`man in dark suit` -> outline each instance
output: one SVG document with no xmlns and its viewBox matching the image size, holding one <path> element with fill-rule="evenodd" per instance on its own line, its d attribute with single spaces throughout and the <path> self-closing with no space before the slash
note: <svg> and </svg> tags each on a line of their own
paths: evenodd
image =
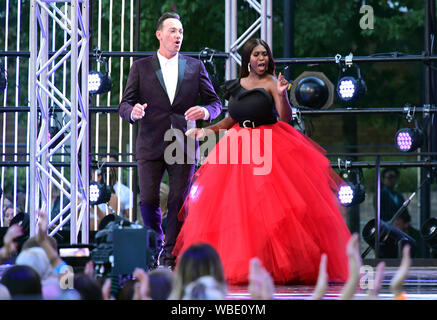
<svg viewBox="0 0 437 320">
<path fill-rule="evenodd" d="M 157 232 L 159 239 L 164 239 L 161 223 L 161 216 L 159 196 L 162 177 L 166 169 L 169 176 L 169 187 L 167 222 L 163 255 L 164 266 L 173 268 L 175 261 L 172 251 L 182 224 L 177 218 L 178 213 L 181 208 L 189 189 L 190 180 L 194 172 L 195 165 L 193 160 L 198 146 L 183 133 L 195 126 L 195 121 L 201 119 L 211 121 L 221 113 L 221 102 L 215 92 L 202 61 L 179 54 L 183 37 L 183 26 L 177 13 L 166 13 L 158 19 L 156 36 L 160 43 L 158 52 L 153 56 L 137 60 L 132 65 L 119 109 L 120 116 L 131 123 L 140 120 L 140 125 L 136 145 L 136 155 L 139 177 L 141 215 L 145 224 Z M 197 105 L 199 97 L 205 105 Z M 177 155 L 174 159 L 174 150 Z"/>
<path fill-rule="evenodd" d="M 380 209 L 381 219 L 384 221 L 390 221 L 399 208 L 402 206 L 405 201 L 403 194 L 396 190 L 396 186 L 400 175 L 399 171 L 395 168 L 389 168 L 385 168 L 382 172 L 382 180 L 380 205 Z M 374 206 L 376 210 L 376 195 L 374 198 Z M 405 212 L 409 215 L 407 207 L 405 208 Z"/>
</svg>

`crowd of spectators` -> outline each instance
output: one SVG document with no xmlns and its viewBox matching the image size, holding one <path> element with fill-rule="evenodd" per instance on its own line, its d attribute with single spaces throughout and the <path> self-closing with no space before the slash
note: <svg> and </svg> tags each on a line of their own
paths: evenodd
<svg viewBox="0 0 437 320">
<path fill-rule="evenodd" d="M 24 242 L 20 251 L 15 240 L 23 234 L 22 227 L 18 224 L 11 225 L 5 234 L 0 252 L 0 264 L 9 263 L 9 267 L 1 274 L 0 289 L 0 299 L 90 300 L 227 300 L 227 285 L 221 260 L 215 249 L 207 243 L 199 243 L 188 248 L 179 258 L 176 269 L 159 268 L 148 270 L 137 268 L 128 280 L 114 293 L 112 277 L 102 278 L 96 277 L 95 269 L 92 259 L 87 263 L 83 272 L 76 272 L 62 260 L 58 253 L 57 243 L 55 239 L 47 235 L 48 223 L 46 214 L 39 213 L 35 235 Z M 252 299 L 257 300 L 275 299 L 275 288 L 272 278 L 259 259 L 255 257 L 250 262 L 250 272 L 248 282 L 248 291 Z M 359 238 L 357 234 L 353 234 L 347 246 L 347 254 L 349 261 L 349 278 L 343 286 L 339 299 L 344 300 L 357 299 L 356 293 L 361 281 L 361 271 L 362 261 L 359 248 Z M 405 299 L 405 294 L 402 288 L 409 271 L 411 263 L 409 247 L 405 245 L 400 267 L 390 283 L 390 288 L 394 299 Z M 327 266 L 327 255 L 323 254 L 320 261 L 319 276 L 310 299 L 315 300 L 323 299 L 329 288 Z M 377 299 L 383 283 L 385 266 L 382 261 L 376 269 L 373 285 L 368 291 L 367 299 Z"/>
</svg>

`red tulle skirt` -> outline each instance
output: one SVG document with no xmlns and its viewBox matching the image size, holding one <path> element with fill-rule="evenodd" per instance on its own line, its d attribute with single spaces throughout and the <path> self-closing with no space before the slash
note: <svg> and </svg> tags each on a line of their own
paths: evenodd
<svg viewBox="0 0 437 320">
<path fill-rule="evenodd" d="M 252 129 L 235 126 L 229 130 L 210 153 L 203 164 L 194 175 L 192 187 L 178 218 L 185 220 L 173 252 L 177 257 L 192 244 L 203 242 L 211 244 L 217 251 L 222 261 L 227 281 L 231 284 L 243 284 L 248 282 L 249 262 L 252 257 L 258 257 L 270 273 L 277 284 L 314 284 L 317 280 L 321 254 L 326 252 L 328 259 L 328 274 L 330 281 L 345 282 L 348 276 L 348 262 L 346 254 L 346 245 L 351 235 L 340 212 L 334 190 L 341 180 L 331 168 L 322 148 L 310 139 L 289 125 L 280 121 L 272 125 L 265 125 Z"/>
</svg>

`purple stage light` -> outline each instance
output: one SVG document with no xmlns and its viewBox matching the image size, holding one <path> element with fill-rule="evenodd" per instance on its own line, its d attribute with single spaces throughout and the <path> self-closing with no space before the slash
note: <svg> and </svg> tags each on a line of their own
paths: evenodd
<svg viewBox="0 0 437 320">
<path fill-rule="evenodd" d="M 396 144 L 398 149 L 403 152 L 410 152 L 415 150 L 421 146 L 423 142 L 423 136 L 422 132 L 418 129 L 404 128 L 405 129 L 400 129 L 396 134 Z"/>
<path fill-rule="evenodd" d="M 402 133 L 398 134 L 396 141 L 397 141 L 398 148 L 402 151 L 409 151 L 411 147 L 412 143 L 412 139 L 411 135 L 407 132 L 400 132 Z"/>
</svg>

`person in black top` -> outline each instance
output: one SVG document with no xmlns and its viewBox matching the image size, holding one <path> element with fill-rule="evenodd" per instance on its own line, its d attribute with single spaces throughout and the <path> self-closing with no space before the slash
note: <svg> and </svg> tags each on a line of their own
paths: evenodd
<svg viewBox="0 0 437 320">
<path fill-rule="evenodd" d="M 225 97 L 228 101 L 229 116 L 219 122 L 203 129 L 194 128 L 185 134 L 199 138 L 209 132 L 214 133 L 227 130 L 195 174 L 189 194 L 184 203 L 187 209 L 180 212 L 178 219 L 185 219 L 173 252 L 178 257 L 193 244 L 203 242 L 210 244 L 217 250 L 223 263 L 226 279 L 231 284 L 248 283 L 250 260 L 256 256 L 263 267 L 269 272 L 276 283 L 316 284 L 322 254 L 327 253 L 329 280 L 341 282 L 348 280 L 348 262 L 346 254 L 346 245 L 351 236 L 341 213 L 333 191 L 338 177 L 332 169 L 320 146 L 290 125 L 291 108 L 287 93 L 289 82 L 280 74 L 276 76 L 274 60 L 268 44 L 260 39 L 248 40 L 242 49 L 242 63 L 239 79 L 229 80 L 224 85 Z M 215 138 L 211 133 L 206 139 Z"/>
</svg>

